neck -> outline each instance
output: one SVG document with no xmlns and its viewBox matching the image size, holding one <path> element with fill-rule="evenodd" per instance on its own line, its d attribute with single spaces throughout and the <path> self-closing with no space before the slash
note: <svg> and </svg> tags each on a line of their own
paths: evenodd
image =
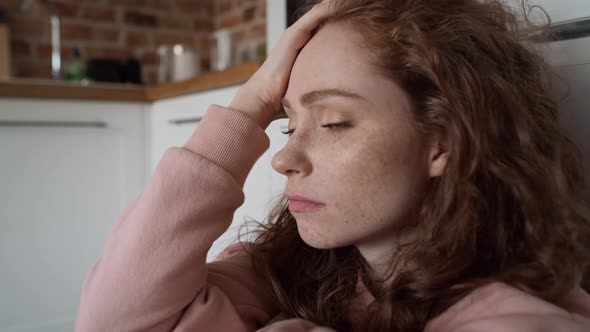
<svg viewBox="0 0 590 332">
<path fill-rule="evenodd" d="M 373 278 L 382 280 L 388 277 L 388 275 L 396 257 L 400 250 L 400 246 L 409 243 L 415 238 L 415 234 L 411 232 L 400 232 L 400 230 L 394 230 L 396 231 L 383 232 L 376 236 L 356 244 L 356 246 L 362 256 L 367 262 L 371 269 L 370 276 Z"/>
</svg>

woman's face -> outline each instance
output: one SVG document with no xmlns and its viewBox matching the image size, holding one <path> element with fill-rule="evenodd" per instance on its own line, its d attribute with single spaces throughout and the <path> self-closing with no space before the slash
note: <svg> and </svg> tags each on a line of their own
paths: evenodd
<svg viewBox="0 0 590 332">
<path fill-rule="evenodd" d="M 349 23 L 332 23 L 321 29 L 301 51 L 293 67 L 283 105 L 289 117 L 289 130 L 295 129 L 286 146 L 273 157 L 272 165 L 275 170 L 287 177 L 286 195 L 301 195 L 324 204 L 320 209 L 302 212 L 291 212 L 296 220 L 299 233 L 305 242 L 314 248 L 335 248 L 354 244 L 367 250 L 375 250 L 383 244 L 390 243 L 395 236 L 396 227 L 411 222 L 410 209 L 415 207 L 426 182 L 436 171 L 432 156 L 436 151 L 414 130 L 409 99 L 397 84 L 381 75 L 370 64 L 370 52 L 364 47 L 363 38 Z M 342 127 L 326 128 L 322 126 L 343 123 Z"/>
</svg>

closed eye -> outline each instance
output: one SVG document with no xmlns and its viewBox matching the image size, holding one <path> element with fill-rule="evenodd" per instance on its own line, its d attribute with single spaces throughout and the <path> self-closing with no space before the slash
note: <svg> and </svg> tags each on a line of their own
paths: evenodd
<svg viewBox="0 0 590 332">
<path fill-rule="evenodd" d="M 351 127 L 351 122 L 347 122 L 349 121 L 345 122 L 337 123 L 327 124 L 320 127 L 331 129 L 329 130 L 337 130 L 343 128 L 347 128 Z"/>
<path fill-rule="evenodd" d="M 329 129 L 331 131 L 337 131 L 342 129 L 351 127 L 351 122 L 347 121 L 348 122 L 334 123 L 323 125 L 320 127 Z M 280 131 L 284 134 L 290 136 L 295 132 L 295 128 L 287 131 Z"/>
</svg>

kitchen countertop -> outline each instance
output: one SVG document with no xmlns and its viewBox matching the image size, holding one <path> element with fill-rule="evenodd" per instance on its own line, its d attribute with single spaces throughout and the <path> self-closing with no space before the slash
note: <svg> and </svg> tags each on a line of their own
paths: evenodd
<svg viewBox="0 0 590 332">
<path fill-rule="evenodd" d="M 261 62 L 251 62 L 230 67 L 222 71 L 208 72 L 191 79 L 151 86 L 141 86 L 129 84 L 123 84 L 92 82 L 86 85 L 64 81 L 57 81 L 46 79 L 15 78 L 7 80 L 0 80 L 0 97 L 25 98 L 61 99 L 78 100 L 148 102 L 225 87 L 243 83 L 249 79 L 260 66 Z"/>
</svg>

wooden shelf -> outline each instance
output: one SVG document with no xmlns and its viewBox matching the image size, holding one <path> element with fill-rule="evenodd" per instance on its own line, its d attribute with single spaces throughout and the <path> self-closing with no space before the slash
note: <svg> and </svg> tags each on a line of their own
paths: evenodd
<svg viewBox="0 0 590 332">
<path fill-rule="evenodd" d="M 146 87 L 131 85 L 104 83 L 92 83 L 88 85 L 44 79 L 21 79 L 17 78 L 8 80 L 0 81 L 0 97 L 60 99 L 74 100 L 112 101 L 149 102 L 184 95 L 240 84 L 246 82 L 260 66 L 260 61 L 233 66 L 223 71 L 205 73 L 197 77 L 187 80 Z"/>
<path fill-rule="evenodd" d="M 253 63 L 248 63 L 231 67 L 223 71 L 206 73 L 195 78 L 184 81 L 175 82 L 147 88 L 145 96 L 146 100 L 151 101 L 167 98 L 224 87 L 244 83 L 254 74 L 256 70 L 260 67 L 261 63 L 255 62 Z"/>
</svg>

